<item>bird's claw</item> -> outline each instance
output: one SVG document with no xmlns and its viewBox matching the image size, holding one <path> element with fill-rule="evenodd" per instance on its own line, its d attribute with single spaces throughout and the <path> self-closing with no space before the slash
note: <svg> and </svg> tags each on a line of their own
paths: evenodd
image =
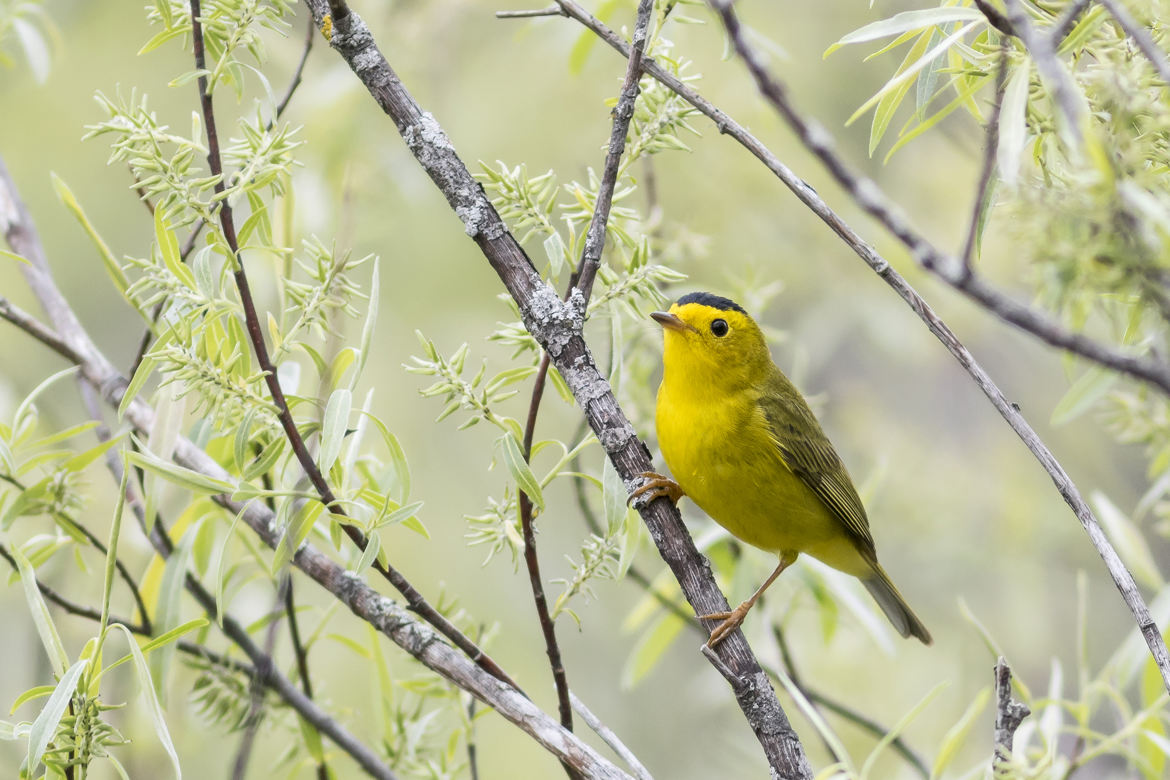
<svg viewBox="0 0 1170 780">
<path fill-rule="evenodd" d="M 644 472 L 637 475 L 646 481 L 630 493 L 626 504 L 638 507 L 643 506 L 660 497 L 667 497 L 675 506 L 685 493 L 682 488 L 673 480 L 655 472 Z"/>
<path fill-rule="evenodd" d="M 712 649 L 720 643 L 743 623 L 746 616 L 752 605 L 750 602 L 743 602 L 731 611 L 714 613 L 698 616 L 703 620 L 722 620 L 711 632 L 706 646 Z"/>
</svg>

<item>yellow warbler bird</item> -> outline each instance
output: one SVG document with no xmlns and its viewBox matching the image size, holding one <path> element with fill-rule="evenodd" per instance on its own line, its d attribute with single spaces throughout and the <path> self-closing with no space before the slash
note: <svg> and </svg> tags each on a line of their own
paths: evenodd
<svg viewBox="0 0 1170 780">
<path fill-rule="evenodd" d="M 912 635 L 929 645 L 932 638 L 879 564 L 866 513 L 845 468 L 802 395 L 773 362 L 762 331 L 741 306 L 726 298 L 701 292 L 684 295 L 666 311 L 650 314 L 664 329 L 664 374 L 657 398 L 656 425 L 661 452 L 676 481 L 651 472 L 633 495 L 666 496 L 675 503 L 684 494 L 738 539 L 779 556 L 778 566 L 753 596 L 730 612 L 701 616 L 724 621 L 712 631 L 707 645 L 714 646 L 740 625 L 760 595 L 802 552 L 861 580 L 902 637 Z"/>
</svg>

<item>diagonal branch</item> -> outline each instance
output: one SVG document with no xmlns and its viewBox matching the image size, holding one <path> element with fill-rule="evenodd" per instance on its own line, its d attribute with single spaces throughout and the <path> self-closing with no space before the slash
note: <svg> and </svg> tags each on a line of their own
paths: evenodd
<svg viewBox="0 0 1170 780">
<path fill-rule="evenodd" d="M 453 147 L 439 123 L 416 102 L 382 55 L 365 23 L 352 10 L 342 19 L 330 17 L 325 0 L 305 0 L 318 23 L 332 32 L 331 43 L 394 122 L 406 144 L 445 198 L 519 307 L 525 326 L 548 354 L 578 402 L 629 492 L 642 482 L 638 475 L 653 468 L 649 453 L 622 412 L 604 376 L 599 371 L 582 336 L 583 296 L 576 290 L 565 303 L 539 275 Z M 773 772 L 785 778 L 811 778 L 811 771 L 798 738 L 780 706 L 770 683 L 739 630 L 718 646 L 719 659 L 732 672 L 732 686 L 739 705 L 761 745 Z M 715 583 L 708 564 L 697 550 L 676 509 L 664 499 L 639 508 L 651 536 L 698 615 L 728 610 L 727 601 Z"/>
<path fill-rule="evenodd" d="M 971 354 L 921 297 L 886 261 L 837 219 L 833 228 L 907 303 L 960 363 L 1041 464 L 1082 525 L 1109 572 L 1135 620 L 1161 673 L 1164 685 L 1170 692 L 1170 653 L 1132 576 L 1101 529 L 1093 513 L 1064 469 L 1017 409 L 1008 400 Z M 797 133 L 802 141 L 825 165 L 835 178 L 861 206 L 908 246 L 922 264 L 949 280 L 954 279 L 956 271 L 942 272 L 938 262 L 946 258 L 951 269 L 956 265 L 910 228 L 895 212 L 895 207 L 872 180 L 858 178 L 832 149 L 830 136 L 822 127 L 815 127 L 795 110 L 784 86 L 767 71 L 759 54 L 747 43 L 735 13 L 728 0 L 708 0 L 720 18 L 736 50 L 745 63 L 763 96 Z M 974 276 L 951 283 L 979 300 L 982 294 L 994 298 L 989 289 Z M 832 213 L 817 196 L 813 195 L 827 213 Z M 1030 314 L 1031 309 L 1012 303 Z M 1159 371 L 1164 374 L 1166 367 L 1159 363 Z"/>
</svg>

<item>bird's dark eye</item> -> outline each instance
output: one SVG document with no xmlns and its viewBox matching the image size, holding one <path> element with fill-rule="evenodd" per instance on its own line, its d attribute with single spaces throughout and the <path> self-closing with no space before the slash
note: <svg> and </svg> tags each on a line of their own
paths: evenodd
<svg viewBox="0 0 1170 780">
<path fill-rule="evenodd" d="M 710 328 L 712 333 L 717 337 L 723 337 L 728 333 L 729 329 L 728 323 L 723 319 L 716 319 L 711 322 Z"/>
</svg>

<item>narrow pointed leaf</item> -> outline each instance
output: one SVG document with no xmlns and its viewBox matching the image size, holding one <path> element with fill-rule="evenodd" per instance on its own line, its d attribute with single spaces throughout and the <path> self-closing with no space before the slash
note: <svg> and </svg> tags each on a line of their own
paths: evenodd
<svg viewBox="0 0 1170 780">
<path fill-rule="evenodd" d="M 30 727 L 27 757 L 27 765 L 29 769 L 29 776 L 35 776 L 35 770 L 39 764 L 76 689 L 81 676 L 89 664 L 89 659 L 81 659 L 75 663 L 65 672 L 45 706 Z"/>
</svg>

